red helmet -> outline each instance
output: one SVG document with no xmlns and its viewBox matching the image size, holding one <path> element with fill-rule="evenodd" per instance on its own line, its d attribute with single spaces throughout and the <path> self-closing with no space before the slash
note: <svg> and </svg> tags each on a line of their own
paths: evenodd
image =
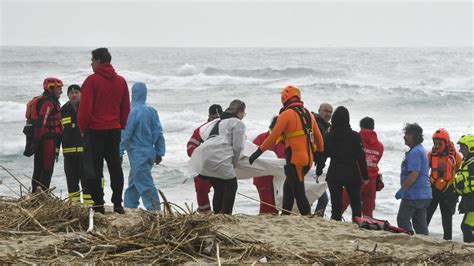
<svg viewBox="0 0 474 266">
<path fill-rule="evenodd" d="M 442 152 L 446 150 L 448 143 L 450 143 L 450 137 L 448 131 L 443 128 L 442 128 L 440 129 L 439 129 L 434 133 L 432 137 L 433 141 L 436 140 L 442 140 L 442 146 L 440 147 L 433 146 L 433 151 L 436 152 Z"/>
<path fill-rule="evenodd" d="M 300 89 L 294 86 L 288 85 L 290 86 L 286 86 L 281 93 L 281 101 L 284 105 L 291 99 L 296 98 L 299 100 L 301 100 L 301 93 Z"/>
<path fill-rule="evenodd" d="M 52 91 L 56 88 L 61 87 L 63 86 L 63 82 L 61 80 L 57 78 L 49 77 L 50 78 L 46 78 L 43 83 L 43 89 L 48 92 L 52 94 L 55 93 Z"/>
</svg>

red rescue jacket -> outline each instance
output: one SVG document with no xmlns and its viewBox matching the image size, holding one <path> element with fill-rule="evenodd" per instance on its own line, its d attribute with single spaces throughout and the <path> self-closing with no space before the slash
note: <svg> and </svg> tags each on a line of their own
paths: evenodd
<svg viewBox="0 0 474 266">
<path fill-rule="evenodd" d="M 200 133 L 200 128 L 207 123 L 204 124 L 195 129 L 192 135 L 187 144 L 187 153 L 190 158 L 191 156 L 194 151 L 200 144 L 204 142 L 199 133 Z"/>
<path fill-rule="evenodd" d="M 384 148 L 383 144 L 378 140 L 376 132 L 374 130 L 366 129 L 361 129 L 359 133 L 362 141 L 364 151 L 366 155 L 366 159 L 369 177 L 377 177 L 379 174 L 378 162 L 379 162 L 383 154 Z"/>
</svg>

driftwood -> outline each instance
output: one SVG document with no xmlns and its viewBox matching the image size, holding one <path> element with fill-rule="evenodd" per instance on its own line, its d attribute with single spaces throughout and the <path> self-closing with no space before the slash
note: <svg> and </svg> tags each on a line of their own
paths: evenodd
<svg viewBox="0 0 474 266">
<path fill-rule="evenodd" d="M 152 264 L 156 263 L 177 264 L 190 262 L 223 264 L 236 263 L 246 263 L 251 264 L 260 262 L 294 264 L 302 263 L 307 264 L 361 264 L 384 263 L 405 263 L 430 264 L 439 263 L 448 264 L 471 263 L 474 258 L 472 253 L 461 253 L 452 251 L 442 251 L 434 255 L 422 255 L 413 259 L 399 259 L 378 251 L 377 246 L 360 248 L 359 243 L 353 252 L 337 252 L 321 254 L 310 253 L 305 251 L 296 251 L 290 247 L 280 247 L 271 245 L 249 237 L 231 236 L 217 229 L 217 224 L 236 223 L 236 219 L 226 215 L 198 215 L 190 209 L 172 208 L 177 206 L 167 201 L 161 191 L 166 212 L 152 212 L 142 211 L 134 212 L 137 223 L 133 225 L 112 225 L 105 215 L 94 215 L 94 230 L 86 233 L 89 223 L 89 210 L 82 205 L 58 198 L 49 190 L 33 194 L 29 193 L 17 199 L 0 197 L 0 237 L 14 241 L 15 237 L 53 237 L 59 239 L 59 242 L 34 251 L 27 255 L 11 254 L 0 258 L 0 264 L 20 264 L 105 263 L 135 263 Z M 62 237 L 69 233 L 68 237 Z"/>
</svg>

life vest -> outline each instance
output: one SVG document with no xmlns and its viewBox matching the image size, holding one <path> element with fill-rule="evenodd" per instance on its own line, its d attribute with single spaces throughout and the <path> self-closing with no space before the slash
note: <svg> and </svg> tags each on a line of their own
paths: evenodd
<svg viewBox="0 0 474 266">
<path fill-rule="evenodd" d="M 391 232 L 396 233 L 402 233 L 409 234 L 407 231 L 402 228 L 391 225 L 388 221 L 365 217 L 357 217 L 353 218 L 360 228 L 371 230 L 382 230 Z"/>
<path fill-rule="evenodd" d="M 57 104 L 53 102 L 54 104 L 53 111 L 52 109 L 46 121 L 45 118 L 40 116 L 38 120 L 40 120 L 39 122 L 39 126 L 37 129 L 42 130 L 39 132 L 41 132 L 39 136 L 38 135 L 35 137 L 40 138 L 57 138 L 61 136 L 62 132 L 61 115 L 60 108 L 59 104 Z"/>
<path fill-rule="evenodd" d="M 26 138 L 26 142 L 25 149 L 23 153 L 25 156 L 29 157 L 33 155 L 35 150 L 34 143 L 34 138 L 35 132 L 34 128 L 38 126 L 42 122 L 38 120 L 39 116 L 39 110 L 42 102 L 48 97 L 44 95 L 40 95 L 35 97 L 28 101 L 25 114 L 26 123 L 23 129 L 23 133 L 25 134 Z"/>
<path fill-rule="evenodd" d="M 317 149 L 316 142 L 314 138 L 313 130 L 311 121 L 311 113 L 305 108 L 301 106 L 293 106 L 289 108 L 295 111 L 298 115 L 300 119 L 303 129 L 296 131 L 287 133 L 282 135 L 277 139 L 275 145 L 286 139 L 303 136 L 307 136 L 309 152 L 310 150 L 313 154 Z"/>
<path fill-rule="evenodd" d="M 430 169 L 431 167 L 430 181 L 433 186 L 437 189 L 441 191 L 446 191 L 453 182 L 456 171 L 456 152 L 454 148 L 454 145 L 451 141 L 446 152 L 440 153 L 429 153 Z"/>
<path fill-rule="evenodd" d="M 47 95 L 43 94 L 43 95 L 35 97 L 28 102 L 25 114 L 26 122 L 22 132 L 26 135 L 26 142 L 25 149 L 23 154 L 28 157 L 32 156 L 35 151 L 35 140 L 39 140 L 43 138 L 56 138 L 60 137 L 62 131 L 60 107 L 59 102 L 53 102 Z M 52 101 L 54 105 L 52 109 L 49 112 L 47 119 L 43 118 L 40 113 L 42 105 L 47 101 Z"/>
<path fill-rule="evenodd" d="M 474 173 L 470 173 L 469 171 L 469 167 L 473 162 L 474 164 L 474 157 L 472 157 L 467 160 L 463 160 L 460 168 L 457 172 L 457 174 L 455 180 L 455 188 L 457 192 L 463 195 L 465 194 L 474 193 Z"/>
</svg>

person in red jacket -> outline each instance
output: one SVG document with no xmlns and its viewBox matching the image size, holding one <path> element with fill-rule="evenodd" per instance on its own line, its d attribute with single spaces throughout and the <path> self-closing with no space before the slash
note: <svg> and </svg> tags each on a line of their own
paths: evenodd
<svg viewBox="0 0 474 266">
<path fill-rule="evenodd" d="M 367 217 L 373 217 L 373 213 L 375 206 L 376 191 L 380 191 L 382 187 L 381 178 L 379 171 L 378 164 L 383 154 L 384 148 L 383 144 L 378 140 L 376 132 L 374 130 L 374 120 L 369 117 L 364 117 L 360 122 L 360 132 L 359 132 L 366 157 L 367 166 L 369 177 L 369 181 L 367 185 L 362 185 L 361 190 L 362 205 L 363 215 Z M 343 207 L 342 211 L 343 213 L 349 204 L 349 199 L 346 191 L 343 192 Z"/>
<path fill-rule="evenodd" d="M 273 181 L 273 176 L 262 176 L 253 178 L 253 183 L 256 187 L 258 191 L 260 200 L 260 214 L 271 214 L 278 215 L 278 210 L 274 207 L 275 203 Z M 253 143 L 257 145 L 261 145 L 270 134 L 272 130 L 276 123 L 278 116 L 273 117 L 273 118 L 268 131 L 258 135 L 254 140 Z M 275 152 L 278 158 L 285 158 L 285 149 L 284 142 L 281 141 L 268 150 Z"/>
<path fill-rule="evenodd" d="M 34 124 L 34 139 L 35 143 L 34 162 L 34 168 L 32 184 L 32 193 L 36 192 L 40 188 L 43 190 L 49 189 L 55 161 L 59 153 L 59 144 L 62 132 L 61 121 L 61 116 L 59 99 L 62 92 L 63 82 L 56 78 L 46 78 L 43 83 L 43 87 L 44 91 L 42 96 L 38 100 L 37 105 L 33 107 L 38 111 L 38 116 Z"/>
<path fill-rule="evenodd" d="M 111 64 L 111 56 L 107 48 L 99 48 L 92 51 L 91 65 L 94 73 L 87 77 L 82 86 L 80 104 L 78 111 L 78 124 L 84 139 L 84 168 L 87 184 L 94 203 L 94 210 L 105 214 L 102 184 L 103 161 L 106 160 L 110 175 L 112 191 L 112 201 L 114 205 L 114 212 L 123 214 L 124 212 L 122 205 L 122 196 L 124 180 L 119 149 L 121 138 L 121 129 L 125 129 L 130 109 L 130 103 L 128 86 L 124 78 L 116 73 Z"/>
<path fill-rule="evenodd" d="M 195 188 L 196 192 L 198 207 L 198 213 L 210 213 L 211 209 L 210 203 L 208 195 L 210 191 L 211 184 L 209 179 L 204 179 L 197 175 L 194 179 Z M 204 142 L 200 135 L 200 130 L 202 126 L 215 119 L 219 119 L 223 111 L 221 106 L 217 104 L 214 104 L 209 107 L 209 113 L 207 122 L 195 129 L 192 135 L 187 144 L 187 153 L 190 158 L 194 151 L 200 144 Z"/>
</svg>

